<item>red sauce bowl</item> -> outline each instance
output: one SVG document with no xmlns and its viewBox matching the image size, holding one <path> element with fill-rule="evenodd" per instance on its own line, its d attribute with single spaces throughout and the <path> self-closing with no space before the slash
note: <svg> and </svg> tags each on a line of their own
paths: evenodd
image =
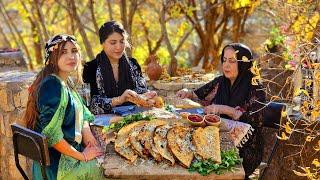
<svg viewBox="0 0 320 180">
<path fill-rule="evenodd" d="M 221 122 L 221 118 L 218 116 L 213 114 L 209 114 L 204 116 L 204 120 L 207 125 L 214 126 L 219 126 Z"/>
<path fill-rule="evenodd" d="M 196 114 L 191 114 L 187 116 L 187 119 L 189 123 L 195 126 L 201 126 L 205 125 L 204 119 L 203 116 Z"/>
</svg>

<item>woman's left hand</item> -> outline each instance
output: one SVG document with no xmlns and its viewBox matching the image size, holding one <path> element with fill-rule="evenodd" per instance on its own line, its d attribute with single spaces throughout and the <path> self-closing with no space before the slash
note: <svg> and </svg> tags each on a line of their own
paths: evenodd
<svg viewBox="0 0 320 180">
<path fill-rule="evenodd" d="M 157 92 L 155 91 L 149 91 L 143 94 L 143 95 L 147 97 L 148 99 L 152 99 L 153 97 L 157 96 Z"/>
<path fill-rule="evenodd" d="M 204 107 L 204 110 L 205 114 L 221 114 L 222 112 L 222 105 L 219 105 L 214 104 Z"/>
<path fill-rule="evenodd" d="M 89 144 L 95 146 L 99 146 L 98 142 L 97 141 L 93 135 L 90 129 L 88 128 L 84 128 L 82 132 L 83 138 L 83 142 L 85 146 L 85 147 L 89 145 Z"/>
</svg>

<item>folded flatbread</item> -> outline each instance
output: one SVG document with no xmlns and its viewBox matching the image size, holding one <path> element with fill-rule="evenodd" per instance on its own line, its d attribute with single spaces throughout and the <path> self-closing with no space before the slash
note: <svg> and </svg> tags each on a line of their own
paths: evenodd
<svg viewBox="0 0 320 180">
<path fill-rule="evenodd" d="M 166 121 L 155 119 L 147 123 L 137 137 L 137 139 L 140 143 L 143 148 L 144 148 L 142 152 L 146 155 L 152 156 L 157 162 L 161 162 L 162 161 L 162 157 L 159 152 L 155 146 L 153 139 L 154 132 L 156 128 L 157 127 L 166 124 Z"/>
<path fill-rule="evenodd" d="M 139 121 L 130 124 L 120 129 L 116 136 L 115 143 L 115 151 L 120 155 L 125 158 L 131 163 L 132 163 L 136 160 L 138 156 L 131 147 L 131 145 L 129 141 L 129 134 L 132 128 L 144 122 L 140 121 Z"/>
<path fill-rule="evenodd" d="M 169 97 L 165 99 L 168 104 L 171 104 L 177 108 L 187 109 L 194 108 L 198 108 L 202 107 L 202 105 L 190 99 L 186 98 L 183 99 L 178 97 Z"/>
<path fill-rule="evenodd" d="M 214 126 L 208 126 L 204 128 L 199 128 L 194 131 L 192 135 L 192 141 L 195 147 L 196 158 L 197 157 L 198 157 L 206 160 L 211 158 L 214 162 L 221 163 L 220 145 L 219 128 Z"/>
<path fill-rule="evenodd" d="M 148 153 L 147 155 L 144 151 L 143 153 L 144 148 L 143 147 L 140 143 L 139 141 L 139 137 L 138 137 L 141 131 L 144 131 L 144 128 L 148 122 L 149 121 L 141 121 L 143 122 L 137 125 L 132 128 L 129 135 L 129 139 L 131 146 L 136 153 L 141 157 L 145 159 L 149 158 L 148 157 Z"/>
<path fill-rule="evenodd" d="M 169 151 L 168 146 L 167 135 L 168 131 L 174 126 L 167 124 L 157 127 L 154 133 L 154 137 L 153 138 L 155 146 L 158 151 L 163 158 L 167 160 L 173 165 L 175 164 L 175 160 L 173 154 Z"/>
<path fill-rule="evenodd" d="M 189 168 L 193 159 L 194 155 L 192 149 L 192 130 L 194 130 L 190 127 L 178 126 L 171 128 L 168 132 L 167 136 L 168 146 L 173 155 L 178 159 L 182 166 Z"/>
</svg>

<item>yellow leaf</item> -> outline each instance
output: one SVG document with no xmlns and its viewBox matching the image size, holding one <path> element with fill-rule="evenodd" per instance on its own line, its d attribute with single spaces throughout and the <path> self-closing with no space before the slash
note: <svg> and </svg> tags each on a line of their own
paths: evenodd
<svg viewBox="0 0 320 180">
<path fill-rule="evenodd" d="M 286 135 L 283 131 L 281 134 L 281 137 L 280 137 L 277 135 L 276 135 L 279 140 L 287 140 L 290 138 L 287 136 Z"/>
<path fill-rule="evenodd" d="M 314 159 L 312 163 L 314 165 L 318 168 L 319 166 L 320 168 L 320 161 L 319 163 L 318 159 Z"/>
<path fill-rule="evenodd" d="M 292 132 L 292 127 L 291 129 L 290 124 L 291 123 L 287 122 L 286 123 L 285 129 L 286 133 L 291 134 Z"/>
<path fill-rule="evenodd" d="M 305 173 L 303 173 L 293 170 L 294 174 L 296 174 L 298 176 L 307 176 L 307 174 Z"/>
<path fill-rule="evenodd" d="M 246 56 L 242 56 L 242 61 L 245 62 L 250 62 L 248 58 Z"/>
<path fill-rule="evenodd" d="M 310 87 L 312 83 L 312 80 L 306 80 L 305 86 L 306 85 L 308 87 Z"/>
<path fill-rule="evenodd" d="M 320 139 L 318 142 L 318 145 L 314 147 L 315 152 L 316 151 L 320 151 Z"/>
<path fill-rule="evenodd" d="M 253 85 L 258 85 L 259 83 L 258 82 L 260 81 L 261 77 L 260 76 L 256 76 L 252 78 L 251 83 Z"/>
<path fill-rule="evenodd" d="M 311 142 L 314 138 L 315 137 L 311 137 L 309 134 L 306 138 L 307 143 L 308 142 Z"/>
<path fill-rule="evenodd" d="M 288 111 L 285 110 L 281 111 L 281 117 L 287 117 L 287 112 Z"/>
</svg>

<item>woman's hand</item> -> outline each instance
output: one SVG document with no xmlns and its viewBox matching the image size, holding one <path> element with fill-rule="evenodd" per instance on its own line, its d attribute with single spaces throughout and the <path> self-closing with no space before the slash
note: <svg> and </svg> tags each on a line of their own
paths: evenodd
<svg viewBox="0 0 320 180">
<path fill-rule="evenodd" d="M 223 105 L 219 105 L 213 104 L 212 105 L 206 106 L 204 109 L 205 114 L 220 114 L 224 113 L 222 111 Z"/>
<path fill-rule="evenodd" d="M 132 97 L 131 98 L 138 96 L 136 95 L 138 95 L 135 91 L 128 89 L 126 90 L 125 90 L 123 94 L 120 96 L 120 100 L 121 104 L 128 101 L 128 98 Z"/>
<path fill-rule="evenodd" d="M 89 127 L 85 128 L 82 130 L 83 142 L 86 148 L 88 145 L 99 146 L 98 142 L 97 141 L 93 135 Z"/>
<path fill-rule="evenodd" d="M 93 159 L 98 156 L 100 156 L 104 153 L 103 152 L 99 146 L 96 146 L 89 144 L 84 150 L 82 153 L 84 157 L 85 158 L 83 159 L 88 161 Z"/>
<path fill-rule="evenodd" d="M 176 96 L 182 98 L 182 99 L 187 98 L 191 99 L 193 96 L 193 92 L 185 88 L 180 90 L 176 93 Z"/>
<path fill-rule="evenodd" d="M 155 91 L 149 91 L 143 94 L 143 95 L 149 99 L 151 99 L 156 96 L 157 96 L 157 92 Z"/>
</svg>

